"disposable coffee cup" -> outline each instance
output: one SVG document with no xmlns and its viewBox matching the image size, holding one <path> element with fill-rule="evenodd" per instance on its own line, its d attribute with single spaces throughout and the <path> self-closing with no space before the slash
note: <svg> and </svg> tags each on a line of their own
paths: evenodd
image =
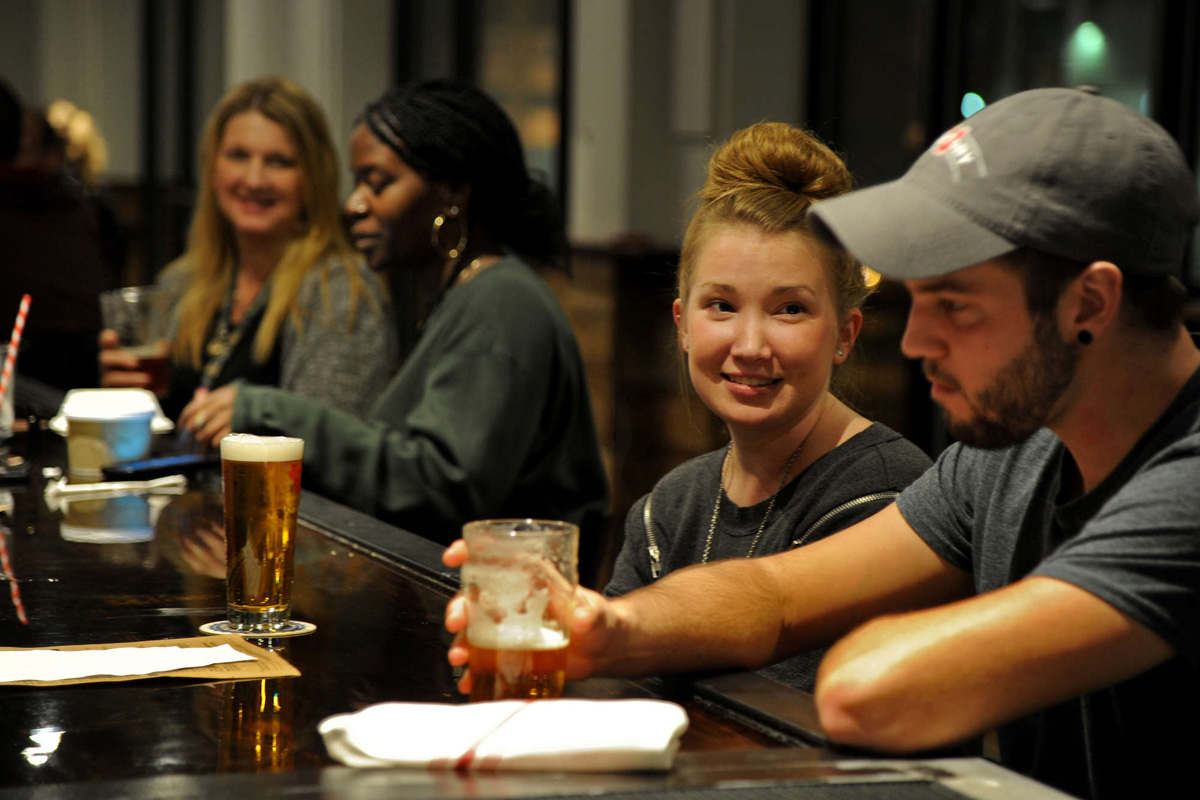
<svg viewBox="0 0 1200 800">
<path fill-rule="evenodd" d="M 158 410 L 153 396 L 143 390 L 109 389 L 72 391 L 65 402 L 61 414 L 66 420 L 69 473 L 72 479 L 83 481 L 101 481 L 103 467 L 122 461 L 144 458 L 149 453 L 152 437 L 152 422 Z"/>
</svg>

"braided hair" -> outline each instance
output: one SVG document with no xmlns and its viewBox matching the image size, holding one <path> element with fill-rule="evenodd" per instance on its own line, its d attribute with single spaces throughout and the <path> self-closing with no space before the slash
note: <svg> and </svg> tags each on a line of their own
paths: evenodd
<svg viewBox="0 0 1200 800">
<path fill-rule="evenodd" d="M 555 264 L 562 258 L 566 244 L 563 219 L 554 195 L 545 184 L 529 175 L 516 129 L 507 115 L 491 97 L 470 85 L 446 78 L 407 84 L 390 90 L 365 108 L 361 121 L 381 141 L 427 181 L 466 183 L 471 187 L 469 213 L 474 222 L 487 230 L 499 244 L 542 264 Z"/>
</svg>

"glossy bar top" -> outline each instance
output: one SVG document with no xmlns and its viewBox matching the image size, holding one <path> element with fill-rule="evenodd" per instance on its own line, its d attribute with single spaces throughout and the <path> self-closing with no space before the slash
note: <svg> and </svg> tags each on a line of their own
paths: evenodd
<svg viewBox="0 0 1200 800">
<path fill-rule="evenodd" d="M 316 729 L 322 718 L 384 701 L 462 702 L 444 654 L 450 640 L 441 623 L 445 602 L 457 586 L 457 577 L 439 564 L 441 547 L 307 493 L 303 498 L 296 554 L 293 617 L 318 626 L 311 635 L 268 642 L 303 673 L 299 678 L 222 682 L 158 679 L 44 688 L 0 686 L 0 787 L 124 779 L 160 775 L 317 769 L 331 764 Z M 12 509 L 1 516 L 6 555 L 0 590 L 0 646 L 30 647 L 195 637 L 201 624 L 224 618 L 224 552 L 219 474 L 198 475 L 185 494 L 73 500 L 55 510 L 43 495 L 47 482 L 36 468 L 27 484 L 0 488 L 10 493 Z M 696 705 L 685 749 L 754 749 L 779 745 L 786 737 L 768 735 Z M 628 681 L 599 680 L 570 685 L 569 694 L 586 697 L 647 696 L 652 690 Z M 62 441 L 43 431 L 32 449 L 35 463 L 63 463 Z"/>
<path fill-rule="evenodd" d="M 445 602 L 458 587 L 457 575 L 440 564 L 440 546 L 306 492 L 297 542 L 292 616 L 318 626 L 312 635 L 255 642 L 275 648 L 302 672 L 301 677 L 215 682 L 167 678 L 51 687 L 0 686 L 0 798 L 189 798 L 264 797 L 319 798 L 592 796 L 603 792 L 651 798 L 771 797 L 824 798 L 888 796 L 894 798 L 1040 798 L 1061 796 L 981 759 L 877 761 L 824 750 L 810 696 L 747 672 L 686 681 L 596 679 L 568 684 L 567 695 L 586 698 L 664 697 L 685 707 L 690 721 L 673 771 L 659 774 L 480 774 L 390 769 L 353 770 L 332 763 L 316 729 L 323 718 L 385 701 L 463 702 L 444 654 L 450 640 L 441 623 Z M 46 496 L 42 465 L 65 464 L 64 442 L 45 430 L 12 443 L 34 466 L 29 482 L 0 487 L 0 646 L 35 647 L 192 637 L 201 625 L 224 617 L 224 552 L 219 474 L 197 477 L 184 493 L 58 502 Z"/>
</svg>

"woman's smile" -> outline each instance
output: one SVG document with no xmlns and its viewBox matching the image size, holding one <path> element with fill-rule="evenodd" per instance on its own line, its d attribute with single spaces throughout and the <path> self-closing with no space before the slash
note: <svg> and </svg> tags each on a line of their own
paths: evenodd
<svg viewBox="0 0 1200 800">
<path fill-rule="evenodd" d="M 744 397 L 760 397 L 779 387 L 782 383 L 782 378 L 759 377 L 732 373 L 722 373 L 722 377 L 729 385 L 730 391 L 737 396 Z"/>
</svg>

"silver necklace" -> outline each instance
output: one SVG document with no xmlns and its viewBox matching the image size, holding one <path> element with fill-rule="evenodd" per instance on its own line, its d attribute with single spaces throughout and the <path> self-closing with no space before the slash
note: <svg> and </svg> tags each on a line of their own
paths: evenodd
<svg viewBox="0 0 1200 800">
<path fill-rule="evenodd" d="M 791 454 L 787 462 L 778 487 L 771 497 L 762 521 L 759 526 L 746 556 L 747 559 L 753 556 L 769 520 L 778 496 L 785 484 L 792 467 L 812 431 L 810 431 Z M 724 493 L 727 468 L 732 447 L 731 441 L 722 460 L 720 480 L 715 503 L 702 558 L 702 563 L 708 563 L 715 535 L 715 530 Z"/>
</svg>

